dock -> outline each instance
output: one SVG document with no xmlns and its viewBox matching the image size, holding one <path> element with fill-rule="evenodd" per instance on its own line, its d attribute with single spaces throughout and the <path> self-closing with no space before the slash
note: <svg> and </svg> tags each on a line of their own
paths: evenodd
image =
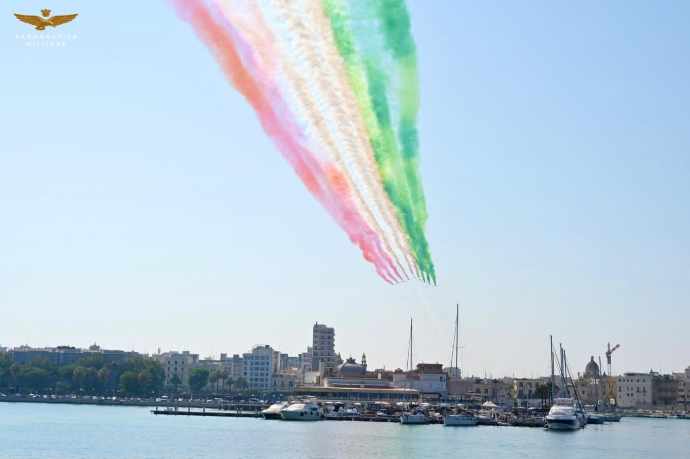
<svg viewBox="0 0 690 459">
<path fill-rule="evenodd" d="M 194 416 L 217 417 L 233 417 L 254 418 L 258 418 L 262 417 L 261 412 L 259 411 L 222 410 L 208 409 L 190 409 L 157 408 L 150 411 L 152 414 L 157 415 L 184 416 Z"/>
</svg>

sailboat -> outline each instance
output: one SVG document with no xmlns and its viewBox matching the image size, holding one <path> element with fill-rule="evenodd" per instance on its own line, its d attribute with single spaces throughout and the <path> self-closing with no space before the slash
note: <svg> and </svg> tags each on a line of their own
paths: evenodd
<svg viewBox="0 0 690 459">
<path fill-rule="evenodd" d="M 461 373 L 459 363 L 459 305 L 456 304 L 456 312 L 455 327 L 449 367 L 449 378 L 461 378 Z M 479 418 L 470 412 L 456 412 L 454 413 L 449 413 L 444 416 L 444 426 L 476 426 L 479 422 Z"/>
<path fill-rule="evenodd" d="M 566 393 L 566 397 L 554 398 L 553 394 L 555 387 L 553 342 L 550 338 L 551 346 L 551 407 L 546 417 L 546 427 L 550 430 L 578 430 L 586 425 L 587 419 L 582 407 L 576 388 L 572 382 L 572 378 L 568 369 L 565 351 L 561 345 L 560 350 L 560 358 L 558 361 L 560 371 L 561 381 Z M 569 385 L 571 384 L 575 398 L 570 397 Z"/>
</svg>

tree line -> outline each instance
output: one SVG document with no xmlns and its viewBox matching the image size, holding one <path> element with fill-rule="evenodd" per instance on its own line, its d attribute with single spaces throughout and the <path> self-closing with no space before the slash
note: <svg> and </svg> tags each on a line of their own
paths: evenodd
<svg viewBox="0 0 690 459">
<path fill-rule="evenodd" d="M 0 390 L 19 393 L 62 394 L 76 394 L 110 396 L 118 395 L 125 396 L 153 396 L 162 392 L 164 381 L 164 371 L 159 362 L 147 357 L 133 357 L 124 362 L 105 362 L 102 356 L 92 355 L 83 357 L 73 364 L 60 366 L 53 364 L 46 359 L 38 358 L 29 363 L 21 364 L 13 362 L 7 353 L 0 353 Z"/>
<path fill-rule="evenodd" d="M 206 368 L 196 368 L 191 370 L 189 377 L 189 386 L 193 393 L 198 393 L 204 391 L 218 394 L 236 391 L 241 391 L 245 390 L 249 387 L 248 383 L 244 377 L 233 378 L 227 369 L 216 369 L 210 370 Z M 170 384 L 176 389 L 181 382 L 175 374 L 171 380 Z"/>
</svg>

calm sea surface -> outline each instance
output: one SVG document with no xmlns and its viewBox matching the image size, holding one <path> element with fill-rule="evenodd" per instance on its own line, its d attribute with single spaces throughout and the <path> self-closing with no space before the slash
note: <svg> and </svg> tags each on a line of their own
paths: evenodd
<svg viewBox="0 0 690 459">
<path fill-rule="evenodd" d="M 0 458 L 24 459 L 31 458 L 65 459 L 88 458 L 108 459 L 115 458 L 140 459 L 225 458 L 433 458 L 470 457 L 507 458 L 690 458 L 690 420 L 659 420 L 624 418 L 621 423 L 587 427 L 579 432 L 558 433 L 536 428 L 497 427 L 449 428 L 441 425 L 405 426 L 389 423 L 339 422 L 325 421 L 308 423 L 273 421 L 258 419 L 154 416 L 145 408 L 83 406 L 13 403 L 0 403 Z"/>
</svg>

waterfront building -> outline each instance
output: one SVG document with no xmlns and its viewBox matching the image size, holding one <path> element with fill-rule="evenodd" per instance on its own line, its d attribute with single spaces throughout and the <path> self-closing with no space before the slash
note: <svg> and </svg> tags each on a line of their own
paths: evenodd
<svg viewBox="0 0 690 459">
<path fill-rule="evenodd" d="M 341 363 L 340 358 L 335 351 L 335 329 L 322 324 L 314 323 L 312 334 L 312 371 L 319 371 L 324 374 L 329 369 L 334 368 Z"/>
<path fill-rule="evenodd" d="M 677 396 L 677 403 L 681 409 L 687 411 L 688 407 L 690 403 L 690 367 L 684 372 L 673 373 L 673 378 L 676 379 L 678 385 Z"/>
<path fill-rule="evenodd" d="M 675 405 L 678 400 L 678 390 L 679 384 L 678 380 L 672 377 L 672 375 L 664 375 L 654 374 L 652 382 L 652 404 L 657 407 L 671 407 Z"/>
<path fill-rule="evenodd" d="M 469 378 L 451 378 L 448 382 L 448 397 L 454 399 L 461 401 L 482 402 L 491 401 L 499 405 L 504 405 L 509 404 L 512 400 L 512 395 L 513 384 L 512 380 L 490 379 L 486 379 L 471 377 Z"/>
<path fill-rule="evenodd" d="M 617 377 L 617 403 L 619 407 L 626 408 L 632 408 L 651 407 L 653 400 L 653 385 L 654 373 L 636 373 L 630 372 Z"/>
<path fill-rule="evenodd" d="M 353 387 L 339 387 L 307 386 L 298 386 L 294 393 L 299 396 L 312 396 L 324 401 L 350 401 L 405 402 L 417 402 L 421 399 L 419 391 L 413 389 L 392 387 L 393 388 Z"/>
<path fill-rule="evenodd" d="M 281 353 L 277 351 L 276 352 L 276 366 L 275 373 L 277 373 L 288 368 L 288 354 L 286 353 Z"/>
<path fill-rule="evenodd" d="M 592 355 L 586 366 L 583 375 L 574 382 L 577 389 L 580 400 L 585 404 L 597 405 L 603 403 L 608 403 L 607 396 L 607 392 L 611 392 L 611 388 L 606 386 L 606 376 L 601 374 L 599 366 L 595 361 Z"/>
<path fill-rule="evenodd" d="M 289 368 L 280 371 L 280 372 L 273 375 L 272 382 L 272 390 L 275 392 L 279 392 L 292 393 L 301 383 L 301 374 L 297 369 Z"/>
<path fill-rule="evenodd" d="M 301 368 L 299 356 L 290 356 L 286 353 L 281 353 L 277 351 L 274 351 L 274 372 L 277 373 L 289 369 L 293 369 L 298 370 Z"/>
<path fill-rule="evenodd" d="M 299 354 L 299 367 L 303 373 L 309 372 L 313 371 L 312 362 L 313 364 L 313 348 L 309 345 L 306 352 Z"/>
<path fill-rule="evenodd" d="M 325 373 L 319 372 L 305 372 L 305 383 L 295 390 L 296 395 L 310 395 L 318 397 L 324 400 L 379 401 L 397 402 L 402 401 L 419 401 L 420 392 L 416 389 L 397 387 L 393 384 L 393 372 L 382 370 L 367 371 L 366 356 L 363 353 L 361 363 L 357 363 L 355 359 L 351 357 L 341 364 Z"/>
<path fill-rule="evenodd" d="M 541 384 L 541 380 L 537 379 L 527 378 L 512 378 L 513 386 L 512 390 L 514 398 L 520 400 L 529 400 L 538 399 L 537 391 L 537 387 Z"/>
<path fill-rule="evenodd" d="M 252 348 L 250 353 L 243 354 L 244 369 L 243 376 L 247 383 L 250 390 L 269 390 L 273 388 L 274 360 L 275 360 L 274 351 L 270 345 L 257 345 Z"/>
<path fill-rule="evenodd" d="M 236 353 L 231 357 L 221 355 L 221 360 L 223 368 L 227 371 L 228 377 L 235 381 L 239 380 L 240 378 L 244 377 L 244 361 L 242 357 Z"/>
<path fill-rule="evenodd" d="M 160 354 L 156 354 L 156 358 L 163 368 L 165 377 L 165 385 L 170 386 L 177 386 L 183 388 L 188 387 L 189 376 L 191 371 L 197 364 L 199 360 L 199 355 L 191 353 L 188 351 L 179 352 L 175 351 L 171 351 Z"/>
<path fill-rule="evenodd" d="M 99 346 L 95 344 L 86 349 L 82 349 L 71 346 L 63 346 L 40 348 L 35 348 L 27 346 L 16 347 L 8 351 L 8 355 L 13 362 L 19 364 L 28 364 L 38 360 L 45 361 L 56 366 L 62 366 L 75 364 L 80 360 L 86 358 L 95 358 L 102 359 L 104 363 L 123 363 L 132 358 L 139 357 L 142 355 L 133 351 L 113 350 L 103 349 Z"/>
<path fill-rule="evenodd" d="M 396 387 L 416 390 L 423 395 L 443 397 L 447 396 L 448 392 L 447 382 L 448 378 L 441 364 L 419 363 L 415 370 L 405 372 L 399 369 L 394 372 L 392 385 Z"/>
<path fill-rule="evenodd" d="M 589 361 L 586 366 L 583 376 L 586 379 L 599 379 L 601 375 L 599 366 L 596 362 L 593 355 L 591 356 Z"/>
<path fill-rule="evenodd" d="M 343 387 L 366 388 L 389 388 L 393 387 L 393 378 L 392 373 L 379 370 L 372 372 L 367 371 L 366 356 L 362 355 L 362 363 L 358 363 L 351 357 L 341 364 L 329 375 L 323 377 L 322 382 L 322 387 Z"/>
<path fill-rule="evenodd" d="M 302 367 L 302 360 L 301 355 L 299 356 L 288 356 L 286 362 L 285 368 L 288 369 L 295 369 L 300 370 Z"/>
</svg>

